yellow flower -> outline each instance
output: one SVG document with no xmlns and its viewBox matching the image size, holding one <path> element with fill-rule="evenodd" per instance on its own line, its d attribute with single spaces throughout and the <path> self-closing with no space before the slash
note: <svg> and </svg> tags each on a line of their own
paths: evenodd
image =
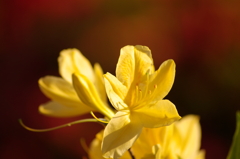
<svg viewBox="0 0 240 159">
<path fill-rule="evenodd" d="M 199 122 L 199 117 L 194 115 L 187 115 L 180 120 L 176 122 L 169 126 L 151 129 L 152 128 L 144 128 L 140 136 L 133 146 L 132 149 L 134 155 L 136 159 L 140 158 L 147 159 L 162 159 L 166 158 L 169 159 L 205 159 L 205 153 L 203 150 L 199 150 L 201 141 L 201 128 Z"/>
<path fill-rule="evenodd" d="M 47 103 L 40 106 L 39 110 L 42 114 L 55 117 L 70 117 L 80 115 L 87 113 L 91 111 L 98 111 L 108 116 L 109 118 L 114 115 L 113 111 L 109 107 L 107 103 L 107 99 L 104 86 L 103 79 L 103 75 L 102 70 L 99 64 L 95 64 L 93 68 L 88 60 L 81 54 L 79 50 L 75 49 L 67 49 L 60 52 L 60 55 L 58 59 L 59 67 L 59 72 L 62 77 L 48 76 L 44 77 L 39 80 L 39 85 L 41 90 L 45 95 L 51 99 L 51 101 Z M 101 108 L 97 105 L 90 105 L 84 101 L 86 100 L 79 99 L 78 95 L 74 89 L 72 83 L 72 74 L 75 73 L 77 74 L 75 77 L 86 80 L 91 84 L 92 88 L 95 92 L 95 97 L 102 103 Z M 81 77 L 76 76 L 78 75 Z"/>
<path fill-rule="evenodd" d="M 143 127 L 155 128 L 168 125 L 181 118 L 180 117 L 173 103 L 168 100 L 163 100 L 170 90 L 173 84 L 175 75 L 175 64 L 173 60 L 168 60 L 163 63 L 157 71 L 155 71 L 151 54 L 151 52 L 147 46 L 126 46 L 121 49 L 121 53 L 117 64 L 116 73 L 116 77 L 109 73 L 104 74 L 106 91 L 110 101 L 117 111 L 114 117 L 109 122 L 104 131 L 102 147 L 102 152 L 106 158 L 119 158 L 131 147 L 140 134 Z"/>
<path fill-rule="evenodd" d="M 103 137 L 103 130 L 99 132 L 93 140 L 90 145 L 89 152 L 88 150 L 89 158 L 92 159 L 104 159 L 104 157 L 102 157 L 101 146 L 102 141 Z M 119 159 L 132 159 L 132 158 L 129 153 L 128 151 Z M 109 157 L 108 159 L 110 159 Z"/>
</svg>

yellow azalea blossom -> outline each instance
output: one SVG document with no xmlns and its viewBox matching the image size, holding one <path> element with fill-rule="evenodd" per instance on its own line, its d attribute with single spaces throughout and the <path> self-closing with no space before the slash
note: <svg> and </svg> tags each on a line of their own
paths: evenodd
<svg viewBox="0 0 240 159">
<path fill-rule="evenodd" d="M 200 150 L 201 136 L 201 128 L 199 122 L 199 117 L 195 115 L 187 115 L 180 120 L 176 122 L 169 126 L 151 129 L 152 128 L 144 128 L 141 134 L 135 143 L 132 148 L 133 153 L 136 159 L 165 159 L 163 158 L 172 159 L 205 159 L 205 152 L 202 150 Z"/>
<path fill-rule="evenodd" d="M 67 49 L 60 52 L 60 55 L 58 59 L 59 67 L 59 72 L 62 77 L 51 76 L 47 76 L 39 79 L 39 85 L 41 90 L 45 95 L 51 99 L 51 101 L 40 106 L 39 110 L 42 114 L 55 117 L 70 117 L 80 115 L 87 113 L 91 111 L 97 111 L 102 113 L 110 118 L 115 114 L 110 108 L 107 103 L 107 99 L 104 86 L 102 69 L 99 64 L 95 64 L 93 68 L 89 61 L 81 54 L 79 50 L 75 49 Z M 101 102 L 101 106 L 97 105 L 86 103 L 84 99 L 79 99 L 78 95 L 75 90 L 72 83 L 72 74 L 74 73 L 78 74 L 80 79 L 82 78 L 87 81 L 91 84 L 92 88 L 95 92 L 95 97 Z"/>
<path fill-rule="evenodd" d="M 89 159 L 104 159 L 104 157 L 102 157 L 101 146 L 102 141 L 103 137 L 103 130 L 99 132 L 93 140 L 90 145 L 88 153 L 89 155 Z M 132 159 L 132 158 L 128 151 L 126 152 L 125 152 L 123 156 L 119 159 Z M 108 159 L 110 159 L 109 157 Z"/>
<path fill-rule="evenodd" d="M 102 146 L 102 152 L 105 158 L 120 158 L 133 144 L 140 134 L 143 127 L 155 128 L 172 124 L 175 121 L 181 118 L 178 113 L 173 103 L 168 100 L 163 99 L 169 92 L 173 84 L 175 76 L 175 64 L 173 60 L 167 60 L 155 71 L 152 57 L 150 49 L 147 46 L 126 46 L 121 49 L 121 53 L 117 64 L 116 73 L 116 77 L 109 73 L 104 75 L 105 81 L 105 86 L 107 94 L 111 103 L 117 112 L 107 125 L 104 131 Z"/>
</svg>

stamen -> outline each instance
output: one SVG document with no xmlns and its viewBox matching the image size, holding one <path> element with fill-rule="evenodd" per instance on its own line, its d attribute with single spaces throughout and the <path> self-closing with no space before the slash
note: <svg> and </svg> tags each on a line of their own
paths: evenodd
<svg viewBox="0 0 240 159">
<path fill-rule="evenodd" d="M 43 129 L 34 129 L 27 126 L 23 123 L 21 119 L 19 119 L 19 122 L 21 125 L 22 126 L 26 129 L 30 131 L 37 132 L 46 132 L 59 129 L 62 128 L 76 124 L 87 122 L 98 122 L 98 120 L 91 118 L 89 119 L 85 119 L 79 120 L 65 124 L 51 128 Z"/>
<path fill-rule="evenodd" d="M 142 99 L 142 91 L 140 89 L 139 92 L 140 96 L 139 94 L 139 100 Z"/>
<path fill-rule="evenodd" d="M 90 114 L 98 121 L 102 123 L 108 123 L 109 121 L 106 121 L 107 120 L 102 118 L 101 119 L 97 118 L 91 110 Z M 105 120 L 105 121 L 104 121 Z"/>
<path fill-rule="evenodd" d="M 144 91 L 144 96 L 141 94 L 143 94 L 141 90 L 140 89 L 138 95 L 137 93 L 138 97 L 138 102 L 137 102 L 135 107 L 134 108 L 134 109 L 138 109 L 145 105 L 149 103 L 149 101 L 153 101 L 154 96 L 155 98 L 154 94 L 156 94 L 157 87 L 156 83 L 153 87 L 154 87 L 153 91 L 149 89 L 152 89 L 150 88 L 149 87 L 148 83 L 147 81 L 146 88 Z"/>
<path fill-rule="evenodd" d="M 154 88 L 152 94 L 154 94 L 155 93 L 157 89 L 157 85 L 155 83 Z"/>
<path fill-rule="evenodd" d="M 147 74 L 146 85 L 145 83 L 146 87 L 144 91 L 143 98 L 145 98 L 147 96 L 149 88 L 149 74 Z"/>
<path fill-rule="evenodd" d="M 139 89 L 139 85 L 137 83 L 135 93 L 134 104 L 137 105 L 138 105 L 138 104 L 142 99 L 142 91 L 143 90 Z"/>
<path fill-rule="evenodd" d="M 149 94 L 150 94 L 148 101 L 154 101 L 155 95 L 157 93 L 156 89 L 157 91 L 157 85 L 155 83 L 153 91 L 150 90 Z"/>
<path fill-rule="evenodd" d="M 142 90 L 139 90 L 139 100 L 137 101 L 141 101 L 143 97 L 142 92 Z"/>
<path fill-rule="evenodd" d="M 152 96 L 153 96 L 157 89 L 157 85 L 156 84 L 152 87 L 154 87 L 152 94 Z"/>
<path fill-rule="evenodd" d="M 133 103 L 137 103 L 141 100 L 142 96 L 142 93 L 141 88 L 140 90 L 138 84 L 136 87 L 136 93 L 135 102 Z"/>
<path fill-rule="evenodd" d="M 139 89 L 138 85 L 136 85 L 135 98 L 134 103 L 137 103 L 139 99 Z"/>
<path fill-rule="evenodd" d="M 157 85 L 155 83 L 154 88 L 155 89 L 157 89 Z"/>
<path fill-rule="evenodd" d="M 152 93 L 151 89 L 150 91 L 149 89 L 149 95 L 153 94 Z"/>
</svg>

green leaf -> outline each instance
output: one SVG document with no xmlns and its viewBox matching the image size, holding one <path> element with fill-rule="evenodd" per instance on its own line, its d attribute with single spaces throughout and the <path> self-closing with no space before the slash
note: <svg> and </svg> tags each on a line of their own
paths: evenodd
<svg viewBox="0 0 240 159">
<path fill-rule="evenodd" d="M 240 111 L 238 111 L 236 115 L 237 123 L 236 130 L 234 135 L 233 140 L 229 153 L 227 157 L 227 159 L 240 159 Z"/>
</svg>

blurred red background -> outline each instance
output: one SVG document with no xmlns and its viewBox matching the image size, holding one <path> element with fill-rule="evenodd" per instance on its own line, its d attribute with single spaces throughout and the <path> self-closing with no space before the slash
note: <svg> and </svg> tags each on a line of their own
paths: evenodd
<svg viewBox="0 0 240 159">
<path fill-rule="evenodd" d="M 152 0 L 95 0 L 91 1 L 83 0 L 37 0 L 33 1 L 27 0 L 0 1 L 0 28 L 1 100 L 1 137 L 0 158 L 9 159 L 15 158 L 20 159 L 43 158 L 48 159 L 79 158 L 86 155 L 80 144 L 80 137 L 85 138 L 87 144 L 89 144 L 94 135 L 102 127 L 97 124 L 82 124 L 50 132 L 40 133 L 29 132 L 20 126 L 17 119 L 21 118 L 28 126 L 35 128 L 48 128 L 89 116 L 64 119 L 59 119 L 43 116 L 38 113 L 38 105 L 49 100 L 39 90 L 37 81 L 41 77 L 48 75 L 58 75 L 57 57 L 62 49 L 71 48 L 78 48 L 92 63 L 99 62 L 104 70 L 113 73 L 118 59 L 120 48 L 126 45 L 145 45 L 151 48 L 156 68 L 165 60 L 170 58 L 174 59 L 177 65 L 177 71 L 175 83 L 168 97 L 176 106 L 181 116 L 188 114 L 197 114 L 201 116 L 202 134 L 202 148 L 206 150 L 206 158 L 212 158 L 225 159 L 229 149 L 235 128 L 235 112 L 239 110 L 240 78 L 240 1 L 234 0 L 184 0 L 180 1 Z"/>
</svg>

